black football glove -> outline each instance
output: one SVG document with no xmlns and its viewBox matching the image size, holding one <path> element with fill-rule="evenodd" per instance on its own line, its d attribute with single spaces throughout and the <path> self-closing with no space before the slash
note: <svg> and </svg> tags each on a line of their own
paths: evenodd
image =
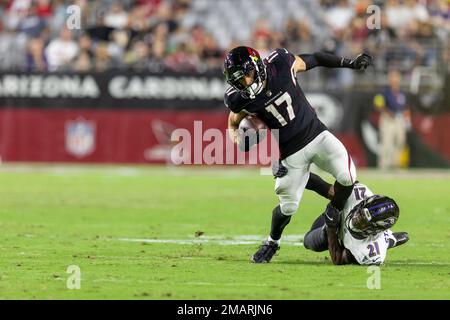
<svg viewBox="0 0 450 320">
<path fill-rule="evenodd" d="M 277 163 L 276 161 L 272 166 L 272 172 L 274 176 L 274 178 L 281 178 L 288 174 L 288 170 L 282 163 L 280 159 Z"/>
<path fill-rule="evenodd" d="M 351 60 L 350 64 L 353 69 L 361 70 L 365 70 L 368 66 L 372 64 L 373 57 L 365 53 L 362 53 L 357 56 L 352 60 Z"/>
<path fill-rule="evenodd" d="M 334 207 L 331 203 L 329 203 L 324 213 L 325 220 L 327 227 L 332 228 L 338 228 L 340 221 L 340 214 L 339 210 Z"/>
</svg>

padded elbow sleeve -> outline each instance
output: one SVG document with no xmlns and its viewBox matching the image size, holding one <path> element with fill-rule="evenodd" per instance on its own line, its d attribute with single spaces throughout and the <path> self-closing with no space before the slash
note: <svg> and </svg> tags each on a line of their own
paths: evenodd
<svg viewBox="0 0 450 320">
<path fill-rule="evenodd" d="M 319 65 L 319 64 L 314 54 L 300 54 L 299 57 L 304 61 L 306 66 L 306 70 L 312 69 L 313 68 Z"/>
<path fill-rule="evenodd" d="M 352 68 L 351 60 L 347 58 L 340 57 L 329 53 L 323 52 L 316 52 L 312 54 L 303 54 L 299 55 L 306 64 L 306 71 L 317 66 L 320 66 L 332 68 Z"/>
</svg>

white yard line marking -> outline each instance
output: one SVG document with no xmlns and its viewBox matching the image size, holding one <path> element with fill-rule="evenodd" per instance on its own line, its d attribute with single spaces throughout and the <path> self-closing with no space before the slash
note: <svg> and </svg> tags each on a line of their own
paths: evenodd
<svg viewBox="0 0 450 320">
<path fill-rule="evenodd" d="M 0 166 L 0 173 L 38 173 L 51 174 L 59 176 L 87 174 L 93 174 L 114 176 L 121 177 L 139 177 L 143 175 L 172 176 L 211 176 L 229 179 L 245 176 L 271 175 L 271 167 L 247 166 L 238 167 L 230 165 L 218 166 L 189 166 L 157 165 L 143 165 L 101 164 L 78 164 L 56 163 L 36 163 L 14 162 L 3 162 Z M 359 175 L 366 179 L 375 179 L 379 180 L 396 178 L 405 180 L 412 179 L 442 180 L 450 177 L 450 169 L 419 169 L 399 170 L 391 172 L 387 172 L 374 169 L 359 169 Z M 312 171 L 326 176 L 326 173 L 318 169 Z"/>
<path fill-rule="evenodd" d="M 242 235 L 238 236 L 201 236 L 198 238 L 176 239 L 154 239 L 132 238 L 118 238 L 119 241 L 131 242 L 146 243 L 169 244 L 194 245 L 197 244 L 210 244 L 230 246 L 231 245 L 248 245 L 261 244 L 265 237 L 257 235 Z M 295 246 L 303 246 L 303 235 L 289 235 L 282 238 L 282 245 Z"/>
</svg>

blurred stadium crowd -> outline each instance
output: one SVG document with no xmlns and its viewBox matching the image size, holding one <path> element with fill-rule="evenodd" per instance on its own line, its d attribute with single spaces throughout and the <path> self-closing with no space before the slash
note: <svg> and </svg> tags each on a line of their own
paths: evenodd
<svg viewBox="0 0 450 320">
<path fill-rule="evenodd" d="M 323 50 L 349 56 L 366 50 L 377 57 L 376 69 L 383 70 L 392 65 L 402 70 L 409 70 L 418 65 L 433 67 L 437 63 L 450 63 L 450 0 L 387 0 L 383 1 L 329 0 L 314 1 L 310 0 L 216 0 L 130 0 L 120 1 L 102 0 L 98 1 L 76 0 L 72 1 L 56 0 L 0 0 L 0 70 L 47 71 L 65 70 L 86 71 L 102 71 L 110 69 L 127 69 L 157 71 L 176 71 L 201 72 L 220 69 L 225 52 L 235 45 L 244 44 L 254 46 L 264 57 L 276 47 L 285 47 L 296 53 Z M 365 25 L 369 15 L 366 10 L 371 3 L 381 6 L 381 29 L 370 30 Z M 81 10 L 81 28 L 73 30 L 65 29 L 67 19 L 70 14 L 67 9 L 71 5 L 77 5 Z M 340 82 L 352 81 L 344 76 Z"/>
</svg>

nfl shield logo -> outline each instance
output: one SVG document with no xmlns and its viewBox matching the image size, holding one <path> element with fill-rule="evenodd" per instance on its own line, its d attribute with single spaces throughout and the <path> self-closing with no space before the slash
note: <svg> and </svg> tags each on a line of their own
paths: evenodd
<svg viewBox="0 0 450 320">
<path fill-rule="evenodd" d="M 65 143 L 66 151 L 70 154 L 78 158 L 82 158 L 88 156 L 94 151 L 95 147 L 96 126 L 93 121 L 88 121 L 81 119 L 66 122 L 65 129 Z"/>
</svg>

